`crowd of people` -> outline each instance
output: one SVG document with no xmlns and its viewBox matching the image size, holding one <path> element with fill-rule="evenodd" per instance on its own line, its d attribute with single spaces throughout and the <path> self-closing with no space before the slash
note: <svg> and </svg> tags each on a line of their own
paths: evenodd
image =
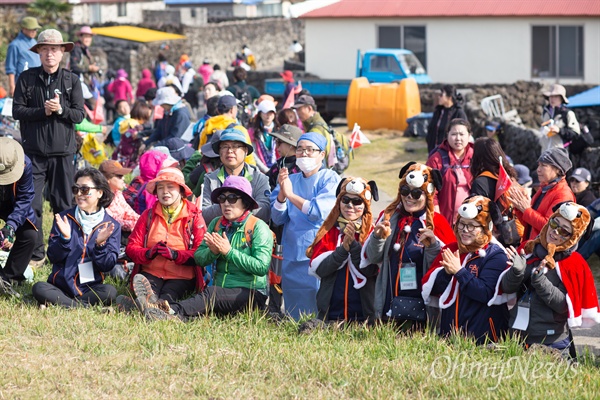
<svg viewBox="0 0 600 400">
<path fill-rule="evenodd" d="M 22 70 L 15 81 L 13 115 L 21 124 L 22 142 L 0 137 L 0 218 L 7 222 L 1 231 L 2 247 L 11 253 L 1 273 L 0 290 L 7 295 L 19 295 L 12 286 L 23 281 L 28 263 L 48 260 L 53 269 L 46 282 L 36 282 L 31 291 L 41 306 L 84 307 L 115 304 L 122 312 L 142 312 L 148 319 L 185 321 L 212 312 L 223 316 L 249 308 L 268 310 L 273 318 L 314 316 L 299 327 L 304 333 L 336 322 L 389 323 L 407 331 L 433 329 L 444 337 L 455 331 L 474 338 L 478 344 L 496 343 L 511 332 L 521 337 L 525 345 L 543 344 L 566 355 L 574 348 L 570 328 L 600 323 L 598 300 L 592 274 L 579 248 L 600 242 L 593 234 L 600 226 L 589 185 L 592 175 L 582 167 L 574 170 L 563 143 L 546 147 L 538 160 L 536 193 L 531 195 L 529 171 L 523 165 L 513 165 L 495 138 L 485 137 L 473 140 L 471 127 L 459 105 L 459 97 L 450 85 L 441 90 L 428 144 L 431 148 L 427 163 L 410 162 L 400 170 L 396 198 L 377 216 L 372 213 L 372 203 L 380 198 L 375 180 L 340 175 L 328 167 L 333 140 L 309 93 L 298 93 L 291 108 L 279 109 L 275 99 L 246 84 L 247 71 L 239 66 L 233 70 L 234 83 L 227 88 L 205 62 L 196 74 L 186 56 L 174 67 L 162 60 L 156 64 L 154 81 L 148 68 L 134 93 L 122 69 L 106 88 L 114 94 L 116 113 L 113 129 L 101 139 L 113 147 L 112 157 L 91 165 L 74 166 L 78 149 L 76 126 L 86 119 L 86 95 L 100 84 L 94 80 L 95 64 L 88 57 L 93 33 L 86 26 L 79 31 L 79 43 L 64 42 L 60 32 L 48 28 L 28 50 L 39 55 L 41 65 Z M 575 131 L 570 114 L 564 113 L 564 125 L 557 124 L 564 100 L 559 93 L 550 93 L 548 113 L 556 120 L 550 130 L 569 141 Z M 47 197 L 54 215 L 47 248 L 43 245 L 42 204 Z M 129 281 L 131 295 L 117 295 L 117 289 L 103 281 L 107 274 Z M 198 74 L 202 78 L 194 103 L 185 99 Z M 71 71 L 60 67 L 64 52 L 71 52 Z M 123 268 L 121 249 L 134 264 L 133 269 Z M 39 28 L 29 19 L 23 31 Z M 207 111 L 194 123 L 202 104 Z M 183 134 L 191 128 L 188 141 Z"/>
</svg>

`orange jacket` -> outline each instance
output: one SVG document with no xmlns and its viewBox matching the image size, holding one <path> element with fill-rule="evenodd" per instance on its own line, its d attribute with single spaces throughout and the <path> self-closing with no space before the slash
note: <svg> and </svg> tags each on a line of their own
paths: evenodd
<svg viewBox="0 0 600 400">
<path fill-rule="evenodd" d="M 169 227 L 162 212 L 162 205 L 157 202 L 153 208 L 144 211 L 135 226 L 129 238 L 126 252 L 133 262 L 141 265 L 141 270 L 165 280 L 174 279 L 195 279 L 195 270 L 194 253 L 202 241 L 206 230 L 206 225 L 201 213 L 194 204 L 184 199 L 184 205 L 180 213 Z M 146 258 L 146 252 L 160 241 L 166 242 L 168 247 L 178 252 L 177 260 L 169 260 L 160 255 L 153 259 Z M 149 213 L 153 214 L 148 228 Z"/>
</svg>

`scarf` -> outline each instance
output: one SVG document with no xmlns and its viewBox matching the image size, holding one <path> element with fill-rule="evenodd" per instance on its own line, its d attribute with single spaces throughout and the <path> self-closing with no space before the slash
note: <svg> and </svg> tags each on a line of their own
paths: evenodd
<svg viewBox="0 0 600 400">
<path fill-rule="evenodd" d="M 183 208 L 184 202 L 180 200 L 180 204 L 173 210 L 166 206 L 161 205 L 162 209 L 163 215 L 165 219 L 169 225 L 178 217 L 181 212 Z"/>
<path fill-rule="evenodd" d="M 77 206 L 75 210 L 75 215 L 76 219 L 80 224 L 85 235 L 89 235 L 95 227 L 101 223 L 104 219 L 105 215 L 105 209 L 101 207 L 96 213 L 88 214 Z"/>
<path fill-rule="evenodd" d="M 236 228 L 240 226 L 245 220 L 249 215 L 251 211 L 250 210 L 246 210 L 241 216 L 233 221 L 230 221 L 224 217 L 221 217 L 219 223 L 220 228 L 228 234 L 230 233 L 231 229 L 232 228 Z"/>
<path fill-rule="evenodd" d="M 339 216 L 337 220 L 338 225 L 341 232 L 343 233 L 343 232 L 345 228 L 348 223 L 353 222 L 355 226 L 357 232 L 361 230 L 362 224 L 362 218 L 359 219 L 354 221 L 350 221 L 341 216 Z"/>
</svg>

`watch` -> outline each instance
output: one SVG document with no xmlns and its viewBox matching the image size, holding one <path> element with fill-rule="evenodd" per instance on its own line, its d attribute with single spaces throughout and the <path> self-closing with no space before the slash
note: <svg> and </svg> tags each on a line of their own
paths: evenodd
<svg viewBox="0 0 600 400">
<path fill-rule="evenodd" d="M 57 112 L 58 115 L 62 115 L 63 114 L 63 110 L 61 107 Z"/>
</svg>

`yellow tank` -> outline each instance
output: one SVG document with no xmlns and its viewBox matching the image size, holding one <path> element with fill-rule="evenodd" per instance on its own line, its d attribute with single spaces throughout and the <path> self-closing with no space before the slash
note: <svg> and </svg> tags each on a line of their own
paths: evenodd
<svg viewBox="0 0 600 400">
<path fill-rule="evenodd" d="M 346 113 L 348 128 L 352 129 L 356 122 L 362 129 L 369 130 L 384 128 L 399 130 L 405 130 L 407 126 L 406 119 L 421 113 L 421 105 L 418 85 L 413 78 L 404 79 L 398 83 L 380 84 L 370 84 L 364 76 L 352 80 L 348 94 Z"/>
</svg>

